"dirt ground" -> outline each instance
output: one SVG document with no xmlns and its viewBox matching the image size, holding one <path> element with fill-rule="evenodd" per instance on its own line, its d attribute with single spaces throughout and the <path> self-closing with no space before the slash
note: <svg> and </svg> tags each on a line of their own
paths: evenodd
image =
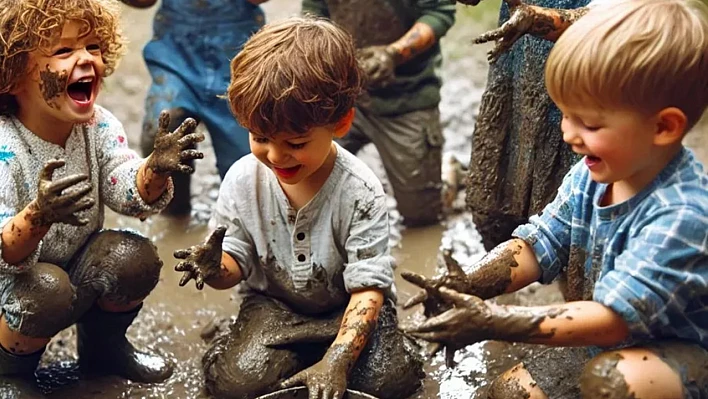
<svg viewBox="0 0 708 399">
<path fill-rule="evenodd" d="M 196 290 L 193 285 L 182 288 L 178 287 L 179 274 L 171 270 L 175 263 L 172 252 L 203 240 L 207 233 L 205 224 L 217 194 L 219 181 L 210 144 L 204 142 L 205 159 L 199 163 L 193 185 L 193 214 L 190 218 L 178 219 L 156 216 L 144 222 L 110 214 L 106 227 L 134 229 L 154 240 L 165 263 L 161 280 L 129 333 L 133 342 L 154 348 L 169 356 L 177 364 L 175 374 L 166 383 L 150 385 L 138 384 L 115 378 L 79 380 L 75 371 L 75 345 L 73 328 L 63 332 L 52 341 L 42 364 L 52 364 L 38 374 L 47 396 L 30 386 L 23 387 L 21 397 L 32 398 L 84 399 L 93 398 L 203 398 L 200 364 L 206 345 L 201 336 L 236 315 L 240 299 L 234 291 Z M 499 3 L 495 0 L 487 0 L 478 8 L 459 6 L 457 22 L 443 42 L 445 61 L 442 72 L 445 83 L 442 93 L 441 115 L 446 139 L 445 154 L 446 160 L 453 156 L 465 163 L 470 159 L 470 143 L 480 97 L 484 89 L 487 67 L 485 56 L 488 46 L 473 46 L 470 39 L 495 25 Z M 154 10 L 124 9 L 124 25 L 130 44 L 128 53 L 114 75 L 108 79 L 100 101 L 124 123 L 131 145 L 137 148 L 143 115 L 143 103 L 150 81 L 141 56 L 142 47 L 151 36 L 151 23 Z M 470 398 L 482 390 L 490 378 L 522 359 L 525 347 L 495 342 L 488 342 L 470 346 L 457 354 L 458 367 L 447 369 L 440 354 L 430 361 L 423 390 L 414 398 Z M 394 229 L 395 251 L 400 269 L 407 269 L 428 275 L 436 274 L 440 246 L 453 247 L 459 262 L 469 264 L 483 255 L 484 251 L 469 215 L 459 212 L 438 226 L 420 229 Z M 300 12 L 297 0 L 271 0 L 264 5 L 268 21 Z M 518 299 L 524 302 L 554 301 L 559 298 L 553 287 L 534 286 Z M 689 135 L 687 140 L 704 162 L 708 161 L 708 140 L 704 132 L 708 122 L 703 122 L 703 130 Z M 361 156 L 385 179 L 374 149 L 367 146 Z M 399 299 L 401 304 L 416 291 L 397 276 Z M 400 312 L 401 320 L 419 317 L 414 312 Z M 461 194 L 455 203 L 459 209 L 464 202 Z M 398 219 L 393 211 L 392 221 Z"/>
</svg>

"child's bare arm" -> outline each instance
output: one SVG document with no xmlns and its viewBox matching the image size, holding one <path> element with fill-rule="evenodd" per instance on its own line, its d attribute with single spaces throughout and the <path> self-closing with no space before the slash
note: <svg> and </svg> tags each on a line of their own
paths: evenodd
<svg viewBox="0 0 708 399">
<path fill-rule="evenodd" d="M 514 342 L 524 342 L 565 346 L 611 346 L 621 343 L 629 334 L 629 329 L 623 318 L 609 308 L 599 303 L 590 301 L 573 302 L 554 306 L 533 307 L 511 306 L 503 306 L 490 303 L 473 296 L 458 293 L 442 287 L 438 294 L 455 305 L 453 308 L 438 316 L 429 319 L 421 325 L 406 330 L 412 335 L 422 339 L 459 347 L 490 339 Z"/>
<path fill-rule="evenodd" d="M 81 174 L 67 176 L 52 182 L 53 171 L 64 166 L 65 160 L 50 160 L 44 167 L 40 173 L 37 189 L 37 198 L 30 203 L 9 221 L 5 225 L 2 230 L 2 256 L 4 261 L 10 264 L 16 264 L 21 262 L 37 249 L 39 243 L 54 223 L 64 223 L 76 226 L 81 226 L 88 223 L 87 219 L 79 217 L 77 213 L 90 208 L 94 205 L 95 201 L 90 195 L 92 188 L 87 181 L 89 176 Z"/>
<path fill-rule="evenodd" d="M 197 289 L 201 290 L 205 283 L 216 289 L 228 289 L 239 283 L 243 279 L 243 274 L 237 261 L 227 253 L 221 250 L 227 227 L 221 226 L 216 228 L 203 244 L 195 245 L 187 249 L 178 250 L 174 251 L 174 258 L 184 259 L 175 266 L 175 271 L 184 273 L 178 285 L 183 286 L 194 278 Z"/>
<path fill-rule="evenodd" d="M 193 132 L 196 128 L 196 121 L 190 118 L 186 119 L 173 133 L 169 131 L 170 118 L 168 112 L 163 111 L 160 116 L 158 124 L 158 130 L 155 140 L 153 152 L 141 166 L 137 174 L 137 185 L 140 196 L 148 204 L 155 202 L 164 192 L 167 187 L 168 179 L 171 173 L 193 173 L 194 169 L 187 164 L 190 160 L 203 158 L 203 153 L 190 148 L 195 144 L 204 140 L 204 136 Z"/>
<path fill-rule="evenodd" d="M 353 293 L 345 312 L 339 332 L 333 343 L 321 361 L 311 367 L 304 370 L 283 382 L 280 387 L 285 388 L 300 385 L 306 385 L 311 395 L 315 391 L 315 397 L 340 399 L 346 390 L 348 375 L 366 344 L 377 323 L 379 313 L 383 304 L 384 296 L 380 289 L 367 289 Z"/>
</svg>

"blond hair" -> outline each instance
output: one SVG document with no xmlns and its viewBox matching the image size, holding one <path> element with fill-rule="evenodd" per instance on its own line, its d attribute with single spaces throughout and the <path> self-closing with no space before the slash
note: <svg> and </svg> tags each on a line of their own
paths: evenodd
<svg viewBox="0 0 708 399">
<path fill-rule="evenodd" d="M 4 0 L 0 12 L 0 115 L 13 113 L 17 110 L 14 98 L 10 93 L 29 72 L 29 53 L 49 46 L 61 33 L 65 23 L 69 21 L 78 21 L 84 24 L 83 34 L 92 32 L 97 36 L 102 53 L 102 59 L 106 66 L 106 75 L 112 74 L 122 53 L 124 41 L 119 25 L 119 4 L 112 0 Z"/>
<path fill-rule="evenodd" d="M 637 111 L 649 116 L 667 107 L 677 107 L 687 116 L 687 131 L 699 120 L 708 103 L 708 12 L 700 0 L 625 0 L 614 3 L 597 5 L 564 32 L 553 48 L 547 61 L 545 79 L 548 91 L 554 102 L 571 106 L 596 106 L 602 109 L 615 108 Z"/>
<path fill-rule="evenodd" d="M 231 110 L 240 123 L 252 132 L 269 136 L 283 132 L 303 134 L 313 127 L 330 125 L 340 121 L 353 106 L 362 90 L 363 73 L 358 66 L 354 44 L 351 36 L 331 22 L 313 17 L 295 17 L 266 25 L 248 40 L 243 49 L 231 62 L 231 80 L 227 93 Z"/>
</svg>

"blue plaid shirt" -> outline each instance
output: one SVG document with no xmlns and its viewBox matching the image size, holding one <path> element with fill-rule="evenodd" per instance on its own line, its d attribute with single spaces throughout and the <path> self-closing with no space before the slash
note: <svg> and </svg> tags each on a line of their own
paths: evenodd
<svg viewBox="0 0 708 399">
<path fill-rule="evenodd" d="M 513 234 L 532 245 L 542 271 L 541 283 L 549 283 L 561 275 L 567 300 L 594 300 L 612 309 L 623 317 L 630 329 L 632 342 L 663 338 L 678 338 L 694 341 L 708 348 L 708 177 L 689 149 L 683 149 L 648 186 L 632 198 L 622 203 L 604 207 L 598 205 L 608 186 L 593 181 L 583 161 L 576 164 L 566 176 L 554 201 L 539 215 L 531 217 L 529 223 L 518 227 Z"/>
</svg>

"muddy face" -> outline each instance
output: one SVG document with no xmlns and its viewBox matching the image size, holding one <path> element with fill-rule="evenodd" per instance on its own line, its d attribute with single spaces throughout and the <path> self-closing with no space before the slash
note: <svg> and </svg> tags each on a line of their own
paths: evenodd
<svg viewBox="0 0 708 399">
<path fill-rule="evenodd" d="M 39 70 L 40 78 L 39 88 L 44 100 L 48 106 L 55 109 L 59 109 L 60 106 L 57 100 L 65 92 L 70 74 L 65 70 L 59 71 L 52 71 L 48 64 L 45 70 Z"/>
</svg>

